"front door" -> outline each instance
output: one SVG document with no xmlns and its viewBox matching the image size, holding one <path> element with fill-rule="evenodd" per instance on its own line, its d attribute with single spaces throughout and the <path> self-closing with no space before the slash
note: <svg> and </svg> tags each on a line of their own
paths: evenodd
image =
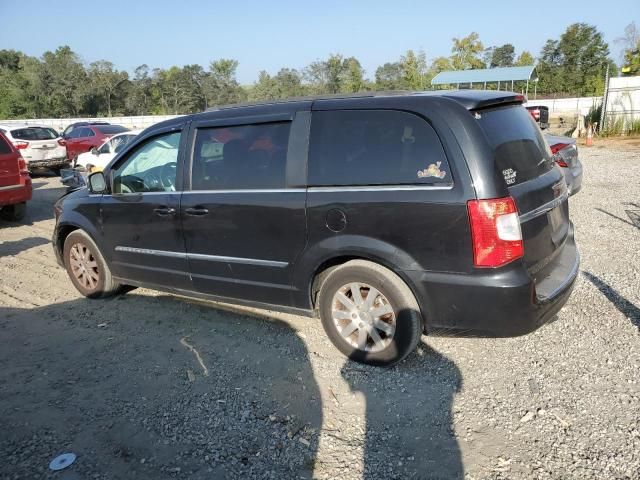
<svg viewBox="0 0 640 480">
<path fill-rule="evenodd" d="M 110 170 L 111 194 L 102 196 L 101 213 L 106 252 L 114 276 L 155 286 L 190 290 L 190 281 L 179 216 L 181 189 L 175 187 L 180 184 L 182 151 L 185 138 L 181 130 L 173 128 L 143 141 L 122 157 Z"/>
<path fill-rule="evenodd" d="M 199 292 L 213 295 L 274 304 L 288 304 L 291 300 L 291 279 L 294 262 L 305 245 L 305 190 L 286 181 L 287 164 L 300 159 L 288 152 L 293 113 L 288 113 L 279 118 L 253 118 L 240 125 L 220 125 L 221 122 L 199 122 L 193 125 L 192 132 L 193 158 L 190 190 L 183 194 L 181 212 L 186 249 L 194 288 Z"/>
</svg>

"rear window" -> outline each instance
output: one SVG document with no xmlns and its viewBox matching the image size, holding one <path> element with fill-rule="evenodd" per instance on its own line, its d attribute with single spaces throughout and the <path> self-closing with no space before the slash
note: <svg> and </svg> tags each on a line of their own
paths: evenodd
<svg viewBox="0 0 640 480">
<path fill-rule="evenodd" d="M 496 167 L 503 177 L 507 185 L 515 185 L 538 177 L 551 169 L 553 164 L 549 150 L 538 127 L 528 111 L 523 106 L 512 106 L 476 112 L 480 117 L 478 121 L 495 152 L 495 161 Z"/>
<path fill-rule="evenodd" d="M 434 130 L 424 119 L 407 112 L 387 110 L 339 110 L 313 112 L 310 143 L 308 184 L 315 186 L 344 186 L 426 184 L 452 184 L 451 173 L 439 138 Z"/>
<path fill-rule="evenodd" d="M 122 126 L 116 125 L 92 125 L 92 128 L 98 131 L 103 134 L 108 135 L 113 135 L 129 131 L 130 130 Z"/>
<path fill-rule="evenodd" d="M 52 129 L 48 128 L 40 127 L 27 127 L 29 128 L 24 128 L 12 130 L 11 133 L 12 137 L 19 140 L 51 140 L 56 138 L 57 136 Z"/>
</svg>

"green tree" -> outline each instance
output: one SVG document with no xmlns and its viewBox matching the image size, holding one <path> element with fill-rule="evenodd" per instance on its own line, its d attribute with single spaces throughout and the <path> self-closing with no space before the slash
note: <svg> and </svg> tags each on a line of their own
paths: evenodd
<svg viewBox="0 0 640 480">
<path fill-rule="evenodd" d="M 87 76 L 85 69 L 77 54 L 72 51 L 69 46 L 63 46 L 52 52 L 48 51 L 43 54 L 38 83 L 42 93 L 41 100 L 43 104 L 43 108 L 50 116 L 61 117 L 77 116 L 82 113 L 89 94 Z"/>
<path fill-rule="evenodd" d="M 425 52 L 421 51 L 417 54 L 412 50 L 408 50 L 405 55 L 400 58 L 400 67 L 402 74 L 402 82 L 405 87 L 412 90 L 424 90 L 426 85 L 426 77 L 427 65 Z"/>
<path fill-rule="evenodd" d="M 204 80 L 204 89 L 207 105 L 223 105 L 235 103 L 242 101 L 246 96 L 236 79 L 236 72 L 238 65 L 238 61 L 231 59 L 221 59 L 210 62 L 209 70 L 208 74 Z"/>
<path fill-rule="evenodd" d="M 457 70 L 476 69 L 485 68 L 485 65 L 480 56 L 484 50 L 484 47 L 482 43 L 479 39 L 479 35 L 475 32 L 472 33 L 465 37 L 452 39 L 453 43 L 451 51 L 452 54 L 450 58 L 453 69 Z"/>
<path fill-rule="evenodd" d="M 616 68 L 609 56 L 609 48 L 602 35 L 594 26 L 583 23 L 577 23 L 569 26 L 561 36 L 559 40 L 548 40 L 543 47 L 538 65 L 538 72 L 540 79 L 539 91 L 546 93 L 558 93 L 562 92 L 578 96 L 601 95 L 604 88 L 604 80 L 605 72 L 608 65 L 612 69 L 611 73 L 615 74 Z"/>
<path fill-rule="evenodd" d="M 616 39 L 615 42 L 622 45 L 623 49 L 622 54 L 623 59 L 621 71 L 623 75 L 627 76 L 640 75 L 640 34 L 634 22 L 632 22 L 625 27 L 625 32 L 623 36 Z"/>
<path fill-rule="evenodd" d="M 392 63 L 386 63 L 376 69 L 375 76 L 375 89 L 387 91 L 394 90 L 405 89 L 406 87 L 404 81 L 402 68 L 399 62 Z"/>
<path fill-rule="evenodd" d="M 489 64 L 489 68 L 502 67 L 508 67 L 513 66 L 514 62 L 515 54 L 515 47 L 511 44 L 507 43 L 499 47 L 492 48 L 491 58 Z"/>
<path fill-rule="evenodd" d="M 121 71 L 116 71 L 112 62 L 101 60 L 90 64 L 88 71 L 88 78 L 92 88 L 92 92 L 104 103 L 104 109 L 100 109 L 100 111 L 110 117 L 112 116 L 112 107 L 114 102 L 124 107 L 124 84 L 129 81 L 127 72 Z"/>
<path fill-rule="evenodd" d="M 344 66 L 343 71 L 343 79 L 340 91 L 352 93 L 363 91 L 367 88 L 367 84 L 364 78 L 364 70 L 358 60 L 354 57 L 349 57 L 343 61 Z"/>
<path fill-rule="evenodd" d="M 534 65 L 535 61 L 534 57 L 531 53 L 527 51 L 523 51 L 517 58 L 514 65 L 517 66 L 530 66 Z"/>
</svg>

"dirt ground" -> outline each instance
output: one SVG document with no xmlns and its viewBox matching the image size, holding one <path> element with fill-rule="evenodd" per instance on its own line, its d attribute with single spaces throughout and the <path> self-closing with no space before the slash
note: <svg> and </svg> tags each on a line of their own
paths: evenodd
<svg viewBox="0 0 640 480">
<path fill-rule="evenodd" d="M 140 289 L 112 299 L 90 300 L 81 298 L 53 257 L 50 240 L 54 223 L 51 204 L 65 191 L 56 177 L 34 177 L 34 193 L 27 220 L 19 224 L 0 223 L 0 478 L 32 479 L 297 478 L 444 478 L 491 479 L 570 478 L 640 478 L 640 223 L 634 223 L 640 216 L 640 145 L 627 141 L 580 151 L 585 168 L 584 189 L 569 200 L 582 260 L 581 274 L 573 295 L 556 321 L 525 337 L 506 339 L 425 337 L 417 352 L 392 370 L 367 367 L 345 360 L 326 339 L 318 320 L 201 302 Z M 63 451 L 77 454 L 76 463 L 58 473 L 48 470 L 49 462 Z"/>
</svg>

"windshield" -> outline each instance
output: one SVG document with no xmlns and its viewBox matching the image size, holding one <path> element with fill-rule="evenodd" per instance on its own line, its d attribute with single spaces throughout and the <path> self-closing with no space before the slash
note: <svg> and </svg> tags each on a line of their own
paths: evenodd
<svg viewBox="0 0 640 480">
<path fill-rule="evenodd" d="M 16 139 L 23 140 L 51 140 L 57 138 L 57 133 L 53 129 L 44 127 L 28 127 L 26 128 L 17 129 L 11 131 L 11 135 Z"/>
</svg>

